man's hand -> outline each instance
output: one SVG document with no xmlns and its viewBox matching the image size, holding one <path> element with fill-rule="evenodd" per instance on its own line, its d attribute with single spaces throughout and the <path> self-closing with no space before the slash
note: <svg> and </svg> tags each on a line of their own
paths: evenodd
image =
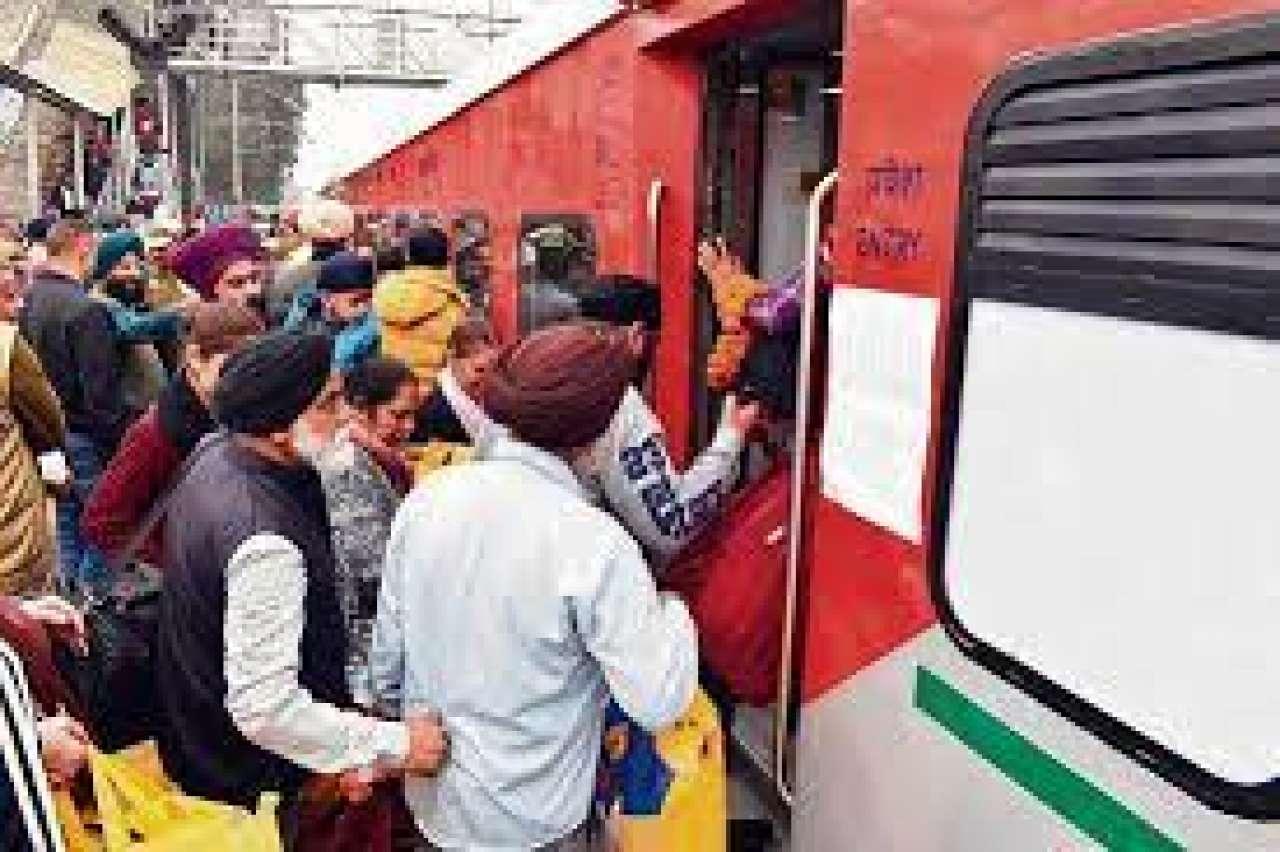
<svg viewBox="0 0 1280 852">
<path fill-rule="evenodd" d="M 706 240 L 700 243 L 697 250 L 697 263 L 699 268 L 713 286 L 741 273 L 743 268 L 741 261 L 731 253 L 723 237 L 718 237 L 714 240 Z"/>
<path fill-rule="evenodd" d="M 371 771 L 363 770 L 349 770 L 338 775 L 338 790 L 343 800 L 350 804 L 359 804 L 368 800 L 373 795 L 373 786 L 375 779 Z"/>
<path fill-rule="evenodd" d="M 761 422 L 762 410 L 759 402 L 752 402 L 742 405 L 735 394 L 730 394 L 725 397 L 724 408 L 724 415 L 725 421 L 745 438 Z"/>
<path fill-rule="evenodd" d="M 46 596 L 38 599 L 23 601 L 21 607 L 25 614 L 44 625 L 51 635 L 66 643 L 81 655 L 87 653 L 87 637 L 84 616 L 78 609 L 68 602 L 55 596 Z"/>
<path fill-rule="evenodd" d="M 409 732 L 409 751 L 402 766 L 406 774 L 424 776 L 428 776 L 437 772 L 447 757 L 449 748 L 448 734 L 437 715 L 408 715 L 405 722 Z"/>
<path fill-rule="evenodd" d="M 42 760 L 53 786 L 59 787 L 68 785 L 86 764 L 92 746 L 88 734 L 80 723 L 65 714 L 39 720 L 38 727 Z"/>
</svg>

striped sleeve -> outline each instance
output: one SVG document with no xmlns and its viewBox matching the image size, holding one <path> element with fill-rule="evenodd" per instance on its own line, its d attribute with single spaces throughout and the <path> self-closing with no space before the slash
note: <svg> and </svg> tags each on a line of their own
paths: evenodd
<svg viewBox="0 0 1280 852">
<path fill-rule="evenodd" d="M 20 830 L 18 837 L 27 841 L 18 847 L 36 852 L 63 852 L 61 833 L 56 817 L 52 796 L 41 762 L 35 711 L 19 658 L 7 644 L 0 640 L 0 758 L 3 762 L 4 774 L 0 779 L 0 809 L 7 812 L 0 815 L 4 821 L 17 818 L 21 827 L 25 828 L 25 837 Z"/>
</svg>

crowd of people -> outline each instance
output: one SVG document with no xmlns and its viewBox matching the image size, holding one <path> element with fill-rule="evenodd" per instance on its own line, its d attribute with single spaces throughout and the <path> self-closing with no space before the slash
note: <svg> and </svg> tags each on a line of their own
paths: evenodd
<svg viewBox="0 0 1280 852">
<path fill-rule="evenodd" d="M 642 728 L 657 730 L 679 719 L 699 686 L 698 638 L 684 603 L 655 584 L 671 560 L 714 519 L 732 488 L 745 442 L 761 411 L 729 395 L 713 441 L 684 472 L 672 465 L 661 424 L 643 394 L 662 320 L 657 290 L 637 277 L 610 275 L 577 306 L 576 316 L 501 345 L 452 275 L 449 235 L 426 221 L 377 246 L 356 246 L 354 213 L 339 202 L 319 200 L 268 240 L 247 224 L 95 228 L 73 216 L 0 235 L 0 640 L 0 693 L 5 707 L 0 813 L 14 813 L 0 848 L 60 849 L 48 790 L 75 785 L 97 740 L 91 724 L 69 706 L 56 664 L 12 625 L 41 625 L 52 642 L 86 649 L 86 609 L 118 593 L 123 575 L 151 577 L 159 588 L 154 644 L 156 742 L 166 775 L 187 794 L 252 809 L 266 791 L 281 793 L 280 826 L 286 848 L 307 848 L 307 795 L 322 778 L 353 804 L 391 788 L 405 816 L 397 840 L 411 848 L 586 849 L 605 707 L 611 699 Z M 150 697 L 114 695 L 124 705 Z"/>
</svg>

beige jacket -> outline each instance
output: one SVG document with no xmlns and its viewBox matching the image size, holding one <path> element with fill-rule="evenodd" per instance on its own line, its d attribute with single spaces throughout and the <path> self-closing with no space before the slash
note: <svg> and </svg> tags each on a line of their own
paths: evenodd
<svg viewBox="0 0 1280 852">
<path fill-rule="evenodd" d="M 61 447 L 65 439 L 65 421 L 55 393 L 44 374 L 34 353 L 18 335 L 17 326 L 11 323 L 0 323 L 0 595 L 17 595 L 47 592 L 51 589 L 54 563 L 53 537 L 45 502 L 45 492 L 36 461 L 36 455 Z"/>
</svg>

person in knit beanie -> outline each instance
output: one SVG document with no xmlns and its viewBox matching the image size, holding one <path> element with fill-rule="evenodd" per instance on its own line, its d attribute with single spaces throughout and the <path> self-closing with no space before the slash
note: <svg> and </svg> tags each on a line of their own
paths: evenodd
<svg viewBox="0 0 1280 852">
<path fill-rule="evenodd" d="M 189 287 L 207 301 L 231 301 L 264 313 L 263 283 L 265 274 L 263 248 L 255 231 L 246 225 L 228 224 L 208 229 L 177 246 L 171 254 L 171 270 Z"/>
<path fill-rule="evenodd" d="M 349 252 L 343 252 L 330 258 L 322 265 L 316 285 L 322 302 L 324 321 L 334 340 L 334 366 L 344 374 L 348 374 L 367 358 L 378 353 L 380 341 L 379 326 L 371 305 L 376 273 L 374 260 Z"/>
<path fill-rule="evenodd" d="M 106 234 L 98 243 L 91 275 L 93 280 L 101 282 L 121 281 L 131 283 L 142 279 L 143 240 L 133 231 L 122 230 Z M 128 304 L 138 304 L 141 300 L 141 294 L 134 288 L 121 289 L 113 292 L 108 288 L 113 296 Z"/>
<path fill-rule="evenodd" d="M 108 305 L 124 359 L 120 391 L 131 410 L 142 411 L 157 399 L 167 380 L 167 371 L 161 349 L 175 345 L 183 326 L 183 314 L 179 309 L 151 312 L 145 304 L 146 284 L 143 241 L 135 231 L 117 230 L 103 236 L 97 245 L 91 270 L 92 296 Z"/>
</svg>

